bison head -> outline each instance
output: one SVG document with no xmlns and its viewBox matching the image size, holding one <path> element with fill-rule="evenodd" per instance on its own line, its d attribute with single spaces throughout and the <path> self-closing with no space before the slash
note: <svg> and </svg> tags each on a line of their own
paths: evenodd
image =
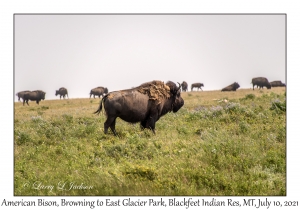
<svg viewBox="0 0 300 210">
<path fill-rule="evenodd" d="M 182 98 L 180 94 L 182 93 L 179 91 L 178 91 L 176 95 L 175 102 L 173 104 L 173 112 L 177 112 L 184 104 L 184 100 Z"/>
<path fill-rule="evenodd" d="M 171 95 L 172 105 L 172 110 L 173 112 L 177 112 L 184 104 L 184 101 L 181 96 L 181 90 L 180 92 L 181 84 L 179 83 L 178 82 L 179 86 L 178 88 L 175 83 L 170 81 L 169 80 L 166 84 L 168 87 L 169 85 Z"/>
<path fill-rule="evenodd" d="M 44 100 L 45 100 L 45 95 L 46 93 L 42 91 L 40 92 L 41 94 L 41 99 Z"/>
<path fill-rule="evenodd" d="M 268 82 L 266 85 L 267 89 L 271 89 L 271 84 Z"/>
<path fill-rule="evenodd" d="M 235 90 L 239 88 L 241 86 L 239 84 L 235 82 L 234 84 L 234 88 Z"/>
</svg>

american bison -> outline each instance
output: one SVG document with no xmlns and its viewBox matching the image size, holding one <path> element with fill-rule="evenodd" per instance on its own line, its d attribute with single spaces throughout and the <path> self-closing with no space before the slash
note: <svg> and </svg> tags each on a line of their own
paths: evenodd
<svg viewBox="0 0 300 210">
<path fill-rule="evenodd" d="M 189 91 L 188 90 L 188 86 L 187 82 L 183 81 L 181 85 L 182 91 L 183 92 Z"/>
<path fill-rule="evenodd" d="M 22 98 L 24 102 L 24 94 L 29 92 L 31 91 L 25 90 L 27 91 L 23 91 L 16 93 L 16 96 L 18 96 L 18 100 L 19 102 L 21 97 Z"/>
<path fill-rule="evenodd" d="M 198 92 L 199 90 L 199 88 L 203 91 L 201 87 L 204 87 L 204 84 L 202 83 L 193 83 L 191 86 L 191 90 L 192 92 L 193 88 L 197 88 Z"/>
<path fill-rule="evenodd" d="M 281 82 L 282 81 L 272 81 L 274 82 L 270 82 L 272 88 L 273 87 L 286 87 L 286 84 Z"/>
<path fill-rule="evenodd" d="M 26 101 L 27 105 L 29 105 L 28 102 L 28 100 L 35 101 L 36 101 L 37 104 L 39 104 L 39 100 L 40 101 L 45 99 L 45 95 L 46 93 L 40 90 L 36 90 L 34 91 L 28 92 L 24 94 L 23 101 L 23 107 Z"/>
<path fill-rule="evenodd" d="M 146 128 L 151 129 L 155 135 L 155 123 L 164 115 L 171 111 L 176 112 L 184 105 L 184 101 L 180 95 L 180 84 L 178 88 L 176 84 L 170 81 L 165 84 L 160 81 L 151 81 L 143 84 L 137 87 L 130 89 L 111 92 L 104 96 L 101 101 L 98 110 L 94 112 L 99 114 L 102 109 L 102 104 L 103 102 L 107 118 L 104 124 L 104 133 L 106 134 L 110 127 L 114 135 L 117 135 L 115 128 L 116 118 L 119 117 L 123 120 L 127 122 L 134 123 L 140 122 L 141 127 L 142 129 Z"/>
<path fill-rule="evenodd" d="M 63 87 L 58 90 L 56 90 L 55 96 L 60 95 L 60 100 L 62 95 L 64 100 L 65 98 L 65 96 L 66 94 L 69 99 L 68 94 L 68 92 L 66 88 Z"/>
<path fill-rule="evenodd" d="M 256 84 L 258 88 L 259 86 L 259 89 L 263 88 L 264 86 L 268 88 L 266 89 L 271 89 L 271 85 L 268 80 L 267 78 L 263 77 L 256 77 L 258 78 L 253 78 L 251 83 L 253 84 L 253 89 L 254 91 L 254 87 Z"/>
<path fill-rule="evenodd" d="M 236 91 L 240 86 L 238 83 L 234 82 L 234 83 L 222 89 L 221 91 Z"/>
<path fill-rule="evenodd" d="M 94 96 L 98 96 L 100 98 L 101 95 L 103 98 L 103 95 L 108 93 L 108 89 L 104 87 L 97 87 L 93 89 L 90 91 L 90 99 L 93 94 L 94 98 L 96 97 Z"/>
</svg>

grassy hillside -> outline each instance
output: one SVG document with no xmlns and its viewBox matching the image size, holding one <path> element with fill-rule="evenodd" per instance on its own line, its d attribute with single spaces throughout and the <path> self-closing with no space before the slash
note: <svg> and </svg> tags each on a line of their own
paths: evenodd
<svg viewBox="0 0 300 210">
<path fill-rule="evenodd" d="M 38 105 L 31 101 L 29 106 L 24 106 L 19 102 L 15 102 L 14 131 L 14 195 L 286 195 L 286 101 L 285 88 L 274 88 L 270 90 L 262 90 L 240 89 L 235 92 L 205 91 L 181 93 L 186 104 L 176 113 L 169 113 L 160 119 L 156 125 L 156 136 L 149 130 L 141 131 L 138 124 L 129 124 L 117 118 L 116 127 L 119 137 L 113 136 L 110 130 L 108 136 L 103 133 L 103 124 L 106 118 L 104 114 L 96 115 L 92 114 L 99 106 L 99 99 L 44 100 Z"/>
</svg>

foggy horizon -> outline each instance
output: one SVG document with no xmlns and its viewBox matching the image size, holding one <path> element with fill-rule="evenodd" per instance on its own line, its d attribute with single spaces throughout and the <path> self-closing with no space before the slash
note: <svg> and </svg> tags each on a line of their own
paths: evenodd
<svg viewBox="0 0 300 210">
<path fill-rule="evenodd" d="M 251 79 L 255 77 L 266 77 L 269 81 L 280 80 L 286 84 L 286 18 L 285 14 L 261 15 L 205 15 L 201 14 L 185 15 L 102 15 L 32 15 L 14 14 L 14 93 L 25 90 L 42 90 L 46 92 L 46 99 L 59 99 L 59 96 L 55 96 L 55 90 L 64 87 L 68 89 L 69 98 L 89 98 L 90 90 L 98 86 L 108 87 L 109 92 L 135 87 L 145 82 L 155 80 L 179 82 L 186 81 L 189 85 L 188 92 L 192 83 L 200 82 L 204 84 L 203 91 L 212 90 L 219 90 L 237 81 L 242 89 L 252 88 Z M 15 95 L 13 100 L 18 101 Z"/>
</svg>

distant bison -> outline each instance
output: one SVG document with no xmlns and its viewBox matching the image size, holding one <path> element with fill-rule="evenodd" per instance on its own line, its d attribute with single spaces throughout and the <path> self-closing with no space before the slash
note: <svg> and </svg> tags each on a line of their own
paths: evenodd
<svg viewBox="0 0 300 210">
<path fill-rule="evenodd" d="M 96 97 L 94 96 L 98 96 L 100 99 L 100 96 L 104 96 L 103 95 L 108 93 L 108 89 L 104 87 L 97 87 L 93 89 L 90 91 L 90 99 L 93 94 L 94 98 Z"/>
<path fill-rule="evenodd" d="M 178 88 L 176 84 L 170 81 L 165 84 L 160 81 L 151 81 L 143 84 L 137 87 L 130 89 L 111 92 L 104 96 L 101 101 L 98 109 L 95 113 L 99 114 L 102 109 L 102 102 L 105 109 L 107 119 L 104 124 L 104 133 L 106 134 L 110 127 L 115 136 L 117 134 L 115 129 L 116 119 L 118 117 L 127 122 L 134 123 L 140 122 L 141 129 L 147 128 L 151 130 L 155 135 L 155 123 L 164 115 L 171 111 L 176 112 L 184 105 L 184 101 L 180 95 L 180 84 Z"/>
<path fill-rule="evenodd" d="M 189 91 L 188 90 L 188 86 L 187 82 L 183 81 L 181 85 L 182 91 L 183 92 Z"/>
<path fill-rule="evenodd" d="M 66 88 L 63 87 L 58 90 L 56 90 L 55 96 L 60 95 L 60 100 L 62 95 L 64 100 L 65 98 L 65 96 L 66 94 L 69 99 L 68 94 L 68 92 Z"/>
<path fill-rule="evenodd" d="M 16 96 L 18 96 L 18 100 L 19 102 L 21 97 L 22 98 L 24 102 L 24 94 L 29 92 L 31 91 L 25 90 L 27 91 L 23 91 L 16 93 Z"/>
<path fill-rule="evenodd" d="M 270 82 L 272 88 L 273 87 L 286 87 L 286 84 L 281 82 L 282 81 L 272 81 L 274 82 Z"/>
<path fill-rule="evenodd" d="M 221 91 L 236 91 L 240 86 L 238 83 L 234 82 L 234 83 L 222 89 Z"/>
<path fill-rule="evenodd" d="M 36 90 L 34 91 L 25 93 L 23 99 L 23 107 L 26 101 L 27 105 L 29 105 L 28 102 L 29 101 L 27 100 L 36 101 L 37 104 L 39 104 L 39 100 L 40 101 L 45 99 L 45 95 L 46 93 L 40 90 Z"/>
<path fill-rule="evenodd" d="M 259 86 L 259 89 L 263 88 L 264 86 L 268 88 L 266 89 L 271 89 L 271 85 L 268 80 L 267 78 L 261 77 L 256 77 L 258 78 L 253 78 L 251 83 L 253 84 L 253 89 L 254 91 L 254 87 L 256 84 L 258 88 Z"/>
<path fill-rule="evenodd" d="M 204 87 L 204 84 L 202 83 L 193 83 L 191 86 L 191 92 L 193 89 L 194 88 L 199 88 L 197 89 L 198 91 L 200 87 L 201 90 L 203 91 L 201 87 Z"/>
</svg>

